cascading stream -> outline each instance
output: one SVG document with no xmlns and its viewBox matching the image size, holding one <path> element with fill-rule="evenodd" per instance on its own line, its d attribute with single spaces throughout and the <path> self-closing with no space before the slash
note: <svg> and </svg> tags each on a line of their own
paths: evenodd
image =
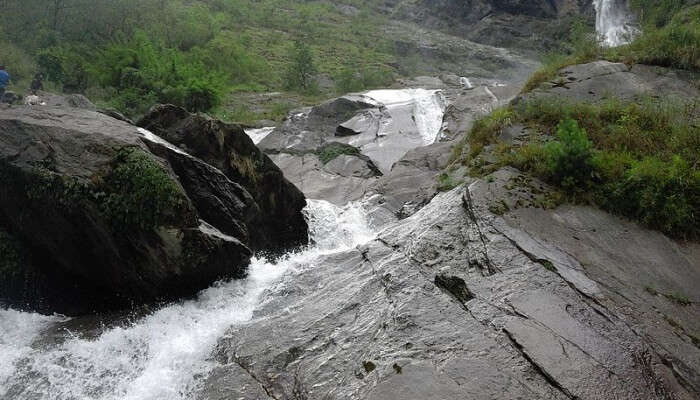
<svg viewBox="0 0 700 400">
<path fill-rule="evenodd" d="M 218 341 L 232 325 L 254 323 L 256 309 L 285 285 L 284 277 L 313 266 L 319 257 L 353 248 L 375 237 L 362 205 L 356 202 L 341 209 L 327 202 L 310 200 L 305 211 L 310 225 L 310 236 L 314 244 L 305 250 L 292 253 L 273 263 L 261 258 L 252 259 L 248 278 L 238 281 L 220 282 L 200 293 L 197 299 L 169 305 L 131 324 L 106 329 L 95 338 L 82 338 L 80 333 L 62 332 L 60 343 L 50 340 L 42 341 L 42 335 L 55 325 L 69 320 L 60 316 L 44 316 L 7 309 L 0 310 L 0 398 L 18 400 L 65 399 L 136 400 L 159 400 L 190 399 L 216 364 L 210 356 Z"/>
<path fill-rule="evenodd" d="M 256 309 L 279 297 L 297 274 L 315 267 L 324 256 L 352 249 L 375 238 L 376 234 L 366 211 L 371 206 L 353 202 L 341 208 L 324 201 L 309 200 L 305 211 L 313 244 L 306 249 L 290 253 L 273 263 L 261 257 L 252 259 L 248 277 L 242 280 L 219 282 L 198 294 L 197 298 L 168 305 L 146 315 L 132 316 L 130 320 L 112 318 L 108 327 L 94 328 L 95 323 L 105 318 L 85 318 L 74 320 L 60 315 L 48 316 L 0 308 L 0 399 L 27 400 L 182 400 L 194 398 L 213 369 L 219 364 L 211 357 L 216 345 L 231 327 L 256 323 Z M 375 91 L 367 93 L 386 106 L 391 118 L 378 136 L 387 140 L 377 145 L 373 151 L 390 161 L 414 148 L 434 143 L 439 136 L 445 106 L 440 92 L 418 89 L 409 89 L 398 91 Z M 138 129 L 144 139 L 161 144 L 180 153 L 187 153 L 145 129 Z M 256 142 L 268 135 L 272 128 L 247 131 Z M 395 142 L 397 149 L 392 154 L 389 144 Z M 204 229 L 215 229 L 202 222 Z"/>
<path fill-rule="evenodd" d="M 627 6 L 625 0 L 594 0 L 594 7 L 596 11 L 596 30 L 599 36 L 603 37 L 603 45 L 610 47 L 614 47 L 623 45 L 629 43 L 633 37 L 637 34 L 637 29 L 634 25 L 634 19 Z"/>
</svg>

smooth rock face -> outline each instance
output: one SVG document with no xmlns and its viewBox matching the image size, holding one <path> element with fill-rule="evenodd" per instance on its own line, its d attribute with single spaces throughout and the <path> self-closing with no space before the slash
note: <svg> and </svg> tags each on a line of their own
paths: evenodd
<svg viewBox="0 0 700 400">
<path fill-rule="evenodd" d="M 252 197 L 257 205 L 253 212 L 246 210 L 244 219 L 250 238 L 249 243 L 252 249 L 279 252 L 308 243 L 307 231 L 308 227 L 301 212 L 306 204 L 304 194 L 285 178 L 282 172 L 268 157 L 259 150 L 240 126 L 221 122 L 199 115 L 190 114 L 181 108 L 169 105 L 161 105 L 153 108 L 138 124 L 171 143 L 182 148 L 194 156 L 219 169 L 232 181 L 240 184 Z M 216 224 L 217 218 L 210 223 Z"/>
<path fill-rule="evenodd" d="M 6 109 L 0 116 L 0 177 L 3 189 L 0 195 L 0 227 L 15 240 L 23 257 L 14 264 L 3 263 L 0 297 L 4 302 L 41 311 L 73 314 L 125 307 L 140 303 L 172 299 L 194 294 L 222 277 L 243 277 L 251 254 L 244 231 L 225 234 L 200 219 L 212 207 L 226 208 L 203 202 L 203 198 L 224 198 L 224 192 L 235 205 L 255 206 L 249 195 L 212 168 L 196 172 L 197 180 L 208 180 L 217 184 L 198 188 L 198 196 L 189 196 L 180 183 L 190 185 L 186 179 L 178 180 L 178 172 L 194 173 L 195 167 L 168 162 L 151 154 L 141 133 L 133 126 L 92 111 L 64 108 L 39 107 Z M 142 175 L 138 179 L 167 179 L 173 191 L 161 210 L 123 209 L 136 193 L 111 193 L 115 179 L 124 179 L 120 168 L 149 167 L 154 175 Z M 212 223 L 224 227 L 238 224 L 239 215 L 230 214 Z M 120 155 L 125 151 L 142 153 L 136 164 L 125 164 Z M 147 222 L 151 211 L 160 215 L 153 226 Z"/>
<path fill-rule="evenodd" d="M 538 88 L 526 96 L 535 96 L 552 95 L 560 98 L 579 101 L 589 101 L 596 102 L 613 96 L 625 100 L 639 100 L 645 96 L 658 97 L 670 97 L 678 101 L 692 101 L 700 96 L 700 91 L 696 85 L 699 74 L 660 67 L 641 65 L 634 65 L 630 67 L 624 64 L 605 61 L 598 61 L 590 63 L 571 66 L 560 70 L 558 75 L 549 82 L 544 83 Z"/>
<path fill-rule="evenodd" d="M 489 211 L 515 182 L 527 182 L 517 191 L 529 199 L 545 187 L 537 181 L 524 181 L 518 172 L 508 169 L 437 197 L 409 218 L 386 225 L 375 241 L 353 250 L 333 255 L 297 275 L 283 290 L 285 295 L 262 306 L 256 313 L 256 323 L 233 327 L 216 348 L 217 367 L 198 398 L 257 398 L 261 386 L 270 398 L 295 398 L 293 393 L 303 393 L 307 399 L 497 399 L 693 399 L 698 393 L 700 351 L 687 333 L 697 331 L 698 291 L 690 282 L 700 282 L 697 245 L 662 244 L 661 235 L 587 207 L 566 207 L 553 210 L 523 208 L 498 216 Z M 664 283 L 663 290 L 683 290 L 694 303 L 685 307 L 645 289 L 650 277 Z M 260 385 L 230 386 L 226 382 L 243 382 L 251 377 Z M 653 277 L 634 273 L 637 269 L 653 271 Z M 648 259 L 644 255 L 660 249 L 659 257 Z M 639 255 L 620 265 L 633 252 Z"/>
</svg>

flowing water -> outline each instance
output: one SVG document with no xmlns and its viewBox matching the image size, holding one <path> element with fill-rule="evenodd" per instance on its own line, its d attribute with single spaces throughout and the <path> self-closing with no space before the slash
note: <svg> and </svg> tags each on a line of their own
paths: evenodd
<svg viewBox="0 0 700 400">
<path fill-rule="evenodd" d="M 276 127 L 265 127 L 263 128 L 255 128 L 245 129 L 245 133 L 250 137 L 255 144 L 257 144 L 270 134 Z"/>
<path fill-rule="evenodd" d="M 396 121 L 401 119 L 400 113 L 406 108 L 409 108 L 407 115 L 410 116 L 417 132 L 423 143 L 419 144 L 423 146 L 435 143 L 442 128 L 442 118 L 444 113 L 445 107 L 444 101 L 439 90 L 414 89 L 404 89 L 402 90 L 375 90 L 365 93 L 366 96 L 386 106 L 392 116 Z M 402 126 L 401 128 L 408 130 L 411 126 Z"/>
<path fill-rule="evenodd" d="M 200 293 L 196 299 L 169 305 L 129 323 L 102 329 L 94 335 L 60 329 L 54 334 L 48 333 L 70 320 L 61 316 L 44 316 L 7 309 L 0 310 L 0 399 L 27 400 L 55 399 L 148 400 L 163 400 L 190 399 L 216 364 L 210 357 L 217 342 L 232 325 L 255 323 L 255 310 L 275 295 L 295 273 L 314 266 L 319 257 L 353 248 L 372 239 L 375 235 L 362 206 L 356 203 L 340 208 L 323 201 L 309 200 L 306 210 L 313 245 L 302 251 L 291 253 L 276 262 L 258 258 L 252 260 L 248 277 L 243 280 L 218 283 Z"/>
<path fill-rule="evenodd" d="M 615 47 L 629 43 L 638 31 L 634 24 L 634 18 L 628 8 L 625 0 L 594 0 L 594 5 L 596 12 L 596 30 L 599 36 L 603 37 L 603 44 L 609 47 Z"/>
</svg>

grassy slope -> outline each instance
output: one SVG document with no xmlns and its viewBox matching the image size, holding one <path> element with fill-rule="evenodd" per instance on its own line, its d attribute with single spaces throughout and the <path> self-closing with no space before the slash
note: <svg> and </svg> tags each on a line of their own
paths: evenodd
<svg viewBox="0 0 700 400">
<path fill-rule="evenodd" d="M 139 3 L 140 14 L 131 16 L 132 0 L 96 0 L 92 16 L 85 16 L 82 8 L 69 6 L 78 0 L 66 0 L 67 7 L 55 27 L 47 6 L 38 0 L 10 0 L 7 10 L 0 18 L 0 46 L 5 50 L 2 55 L 14 76 L 14 90 L 25 92 L 31 78 L 38 69 L 37 57 L 48 52 L 60 60 L 60 77 L 47 86 L 52 89 L 61 89 L 77 80 L 86 86 L 82 90 L 92 99 L 134 114 L 143 111 L 153 99 L 163 100 L 177 92 L 177 83 L 163 83 L 169 72 L 157 71 L 162 66 L 149 66 L 144 47 L 154 48 L 151 58 L 154 63 L 177 65 L 179 81 L 201 80 L 225 98 L 227 93 L 285 90 L 284 72 L 290 65 L 291 49 L 296 41 L 302 41 L 310 47 L 319 73 L 335 79 L 349 69 L 356 73 L 354 85 L 362 88 L 387 84 L 395 70 L 393 66 L 396 59 L 391 42 L 383 38 L 379 31 L 386 22 L 382 16 L 372 12 L 365 1 L 347 0 L 355 6 L 348 12 L 343 12 L 329 1 L 277 0 L 220 0 L 174 1 L 144 0 Z M 121 86 L 123 79 L 110 79 L 114 73 L 108 63 L 120 63 L 128 52 L 137 52 L 139 60 L 122 62 L 138 71 L 138 76 L 147 82 L 136 89 Z M 35 27 L 35 35 L 21 35 L 15 25 L 31 25 Z M 321 86 L 321 91 L 327 95 L 337 88 Z M 259 113 L 247 110 L 250 118 L 260 117 Z M 149 42 L 148 46 L 143 45 L 144 37 Z M 273 103 L 270 108 L 281 108 Z M 137 104 L 140 97 L 143 104 Z"/>
</svg>

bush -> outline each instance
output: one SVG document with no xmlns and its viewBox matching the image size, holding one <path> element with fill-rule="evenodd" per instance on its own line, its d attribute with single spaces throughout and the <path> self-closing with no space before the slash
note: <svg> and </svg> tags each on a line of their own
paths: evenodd
<svg viewBox="0 0 700 400">
<path fill-rule="evenodd" d="M 284 75 L 285 85 L 287 89 L 300 91 L 306 93 L 314 93 L 317 89 L 317 83 L 314 76 L 318 73 L 310 48 L 304 42 L 297 41 L 294 46 L 290 51 L 290 57 L 291 61 Z"/>
<path fill-rule="evenodd" d="M 572 119 L 565 119 L 559 125 L 557 131 L 558 141 L 554 141 L 545 145 L 544 152 L 551 180 L 570 192 L 586 189 L 589 185 L 593 170 L 593 159 L 592 144 L 589 140 L 586 131 L 580 128 L 577 122 Z"/>
<path fill-rule="evenodd" d="M 700 70 L 700 6 L 695 6 L 676 15 L 667 26 L 658 29 L 651 26 L 646 27 L 643 34 L 628 47 L 627 56 L 638 62 L 643 63 L 692 70 Z"/>
<path fill-rule="evenodd" d="M 609 182 L 597 194 L 598 200 L 604 208 L 640 221 L 649 226 L 674 236 L 686 237 L 697 236 L 700 232 L 700 172 L 691 168 L 689 164 L 680 157 L 676 157 L 668 163 L 653 157 L 649 157 L 639 161 L 633 161 L 621 180 Z"/>
<path fill-rule="evenodd" d="M 187 84 L 183 91 L 184 95 L 183 104 L 186 109 L 191 112 L 196 112 L 207 111 L 217 106 L 220 100 L 220 96 L 217 90 L 213 84 L 200 80 L 195 79 L 187 83 Z"/>
</svg>

